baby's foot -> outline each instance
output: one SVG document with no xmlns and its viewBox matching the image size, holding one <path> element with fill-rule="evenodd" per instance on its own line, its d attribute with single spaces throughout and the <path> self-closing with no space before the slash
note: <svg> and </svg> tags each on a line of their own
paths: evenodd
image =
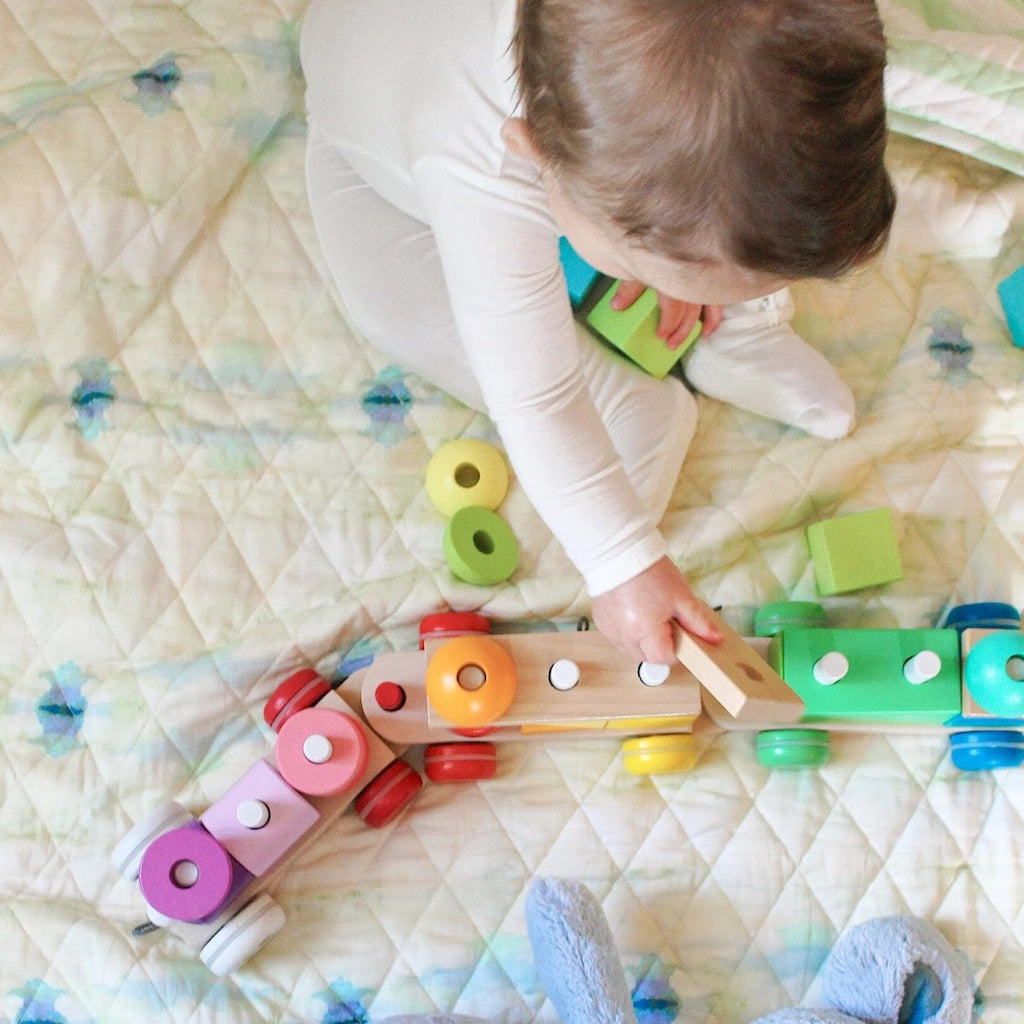
<svg viewBox="0 0 1024 1024">
<path fill-rule="evenodd" d="M 700 340 L 684 360 L 684 374 L 693 387 L 705 395 L 801 429 L 815 436 L 830 439 L 842 438 L 852 430 L 855 416 L 854 401 L 850 390 L 823 355 L 798 337 L 789 325 L 793 306 L 786 289 L 763 298 L 726 306 L 721 326 L 708 338 Z"/>
</svg>

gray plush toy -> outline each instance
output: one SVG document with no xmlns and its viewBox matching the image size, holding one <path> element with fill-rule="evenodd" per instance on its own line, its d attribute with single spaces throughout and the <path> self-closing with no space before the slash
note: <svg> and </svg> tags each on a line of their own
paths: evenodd
<svg viewBox="0 0 1024 1024">
<path fill-rule="evenodd" d="M 931 925 L 914 918 L 889 917 L 870 920 L 850 930 L 836 945 L 825 965 L 823 993 L 830 1007 L 823 1009 L 789 1008 L 761 1018 L 753 1024 L 971 1024 L 974 993 L 966 962 Z M 627 982 L 606 918 L 590 891 L 579 882 L 557 879 L 535 880 L 527 897 L 526 910 L 529 935 L 540 980 L 564 1024 L 637 1024 Z M 378 1024 L 487 1024 L 479 1018 L 453 1014 L 395 1016 Z"/>
</svg>

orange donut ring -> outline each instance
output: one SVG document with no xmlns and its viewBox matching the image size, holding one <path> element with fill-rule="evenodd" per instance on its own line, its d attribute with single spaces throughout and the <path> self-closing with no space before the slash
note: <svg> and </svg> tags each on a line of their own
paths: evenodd
<svg viewBox="0 0 1024 1024">
<path fill-rule="evenodd" d="M 471 727 L 485 725 L 501 717 L 511 705 L 516 693 L 516 672 L 512 657 L 502 645 L 490 637 L 481 635 L 466 635 L 447 640 L 431 657 L 426 669 L 425 688 L 429 703 L 437 713 L 456 726 Z"/>
</svg>

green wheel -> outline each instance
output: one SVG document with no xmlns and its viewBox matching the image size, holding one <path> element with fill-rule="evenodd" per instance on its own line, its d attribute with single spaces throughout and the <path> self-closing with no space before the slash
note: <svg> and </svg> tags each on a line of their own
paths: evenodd
<svg viewBox="0 0 1024 1024">
<path fill-rule="evenodd" d="M 756 739 L 758 762 L 767 767 L 784 769 L 822 766 L 828 761 L 830 753 L 830 742 L 828 733 L 822 730 L 797 728 L 762 731 Z"/>
<path fill-rule="evenodd" d="M 756 611 L 754 623 L 755 635 L 759 637 L 771 637 L 787 628 L 823 628 L 827 625 L 825 611 L 819 603 L 808 601 L 780 601 L 763 606 Z"/>
</svg>

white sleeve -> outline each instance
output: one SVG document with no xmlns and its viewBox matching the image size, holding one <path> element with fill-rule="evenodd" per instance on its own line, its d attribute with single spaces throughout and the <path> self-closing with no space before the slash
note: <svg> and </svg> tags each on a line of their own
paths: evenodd
<svg viewBox="0 0 1024 1024">
<path fill-rule="evenodd" d="M 513 468 L 527 496 L 584 577 L 590 595 L 598 595 L 637 575 L 664 555 L 667 547 L 651 516 L 635 492 L 584 381 L 575 326 L 560 265 L 555 227 L 543 203 L 530 204 L 512 187 L 505 192 L 491 180 L 474 182 L 439 158 L 417 167 L 416 178 L 437 242 L 456 325 L 489 412 L 496 425 Z"/>
</svg>

